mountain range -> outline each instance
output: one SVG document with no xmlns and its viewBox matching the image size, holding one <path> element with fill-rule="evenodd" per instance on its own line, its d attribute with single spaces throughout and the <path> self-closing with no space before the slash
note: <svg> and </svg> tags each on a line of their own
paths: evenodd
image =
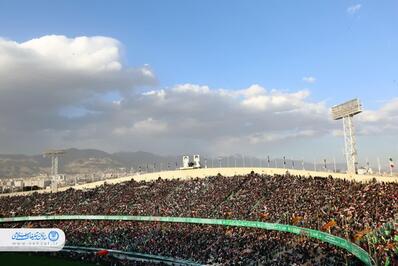
<svg viewBox="0 0 398 266">
<path fill-rule="evenodd" d="M 97 171 L 114 170 L 123 168 L 127 171 L 140 169 L 143 171 L 148 171 L 171 170 L 181 166 L 182 162 L 182 155 L 176 155 L 164 156 L 142 151 L 108 153 L 100 150 L 90 149 L 78 149 L 72 148 L 66 150 L 64 155 L 60 158 L 60 173 L 71 174 L 84 174 L 93 173 Z M 0 178 L 9 177 L 27 177 L 50 173 L 51 163 L 51 159 L 47 158 L 42 155 L 26 155 L 0 154 Z M 233 167 L 235 166 L 240 167 L 244 166 L 249 167 L 269 166 L 266 158 L 261 159 L 237 154 L 236 155 L 217 157 L 206 159 L 203 155 L 201 158 L 201 164 L 210 167 L 228 166 Z M 277 159 L 271 158 L 270 163 L 270 167 L 283 167 L 283 159 Z M 294 160 L 294 168 L 299 169 L 303 168 L 302 161 Z M 303 167 L 313 170 L 314 164 L 305 162 Z M 292 160 L 286 160 L 286 168 L 293 168 L 293 164 Z M 321 159 L 317 164 L 318 171 L 325 166 Z M 333 169 L 333 163 L 328 160 L 327 169 Z M 345 169 L 344 165 L 337 163 L 337 169 Z"/>
<path fill-rule="evenodd" d="M 64 154 L 60 159 L 59 173 L 72 174 L 82 173 L 80 174 L 90 173 L 101 170 L 126 168 L 128 171 L 132 168 L 137 169 L 141 166 L 146 168 L 147 164 L 151 164 L 151 167 L 155 166 L 160 167 L 161 163 L 167 166 L 167 162 L 173 162 L 173 166 L 177 160 L 178 156 L 161 156 L 146 152 L 141 151 L 133 152 L 126 152 L 108 153 L 100 150 L 90 149 L 78 149 L 73 148 L 65 150 Z M 26 155 L 0 154 L 0 177 L 20 177 L 33 176 L 41 174 L 49 174 L 51 166 L 51 159 L 40 155 Z"/>
</svg>

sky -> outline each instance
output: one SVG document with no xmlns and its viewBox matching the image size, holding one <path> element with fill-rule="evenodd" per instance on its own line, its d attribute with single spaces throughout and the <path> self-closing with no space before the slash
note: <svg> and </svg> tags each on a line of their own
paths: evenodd
<svg viewBox="0 0 398 266">
<path fill-rule="evenodd" d="M 238 153 L 259 156 L 285 156 L 308 159 L 336 157 L 339 162 L 343 160 L 342 121 L 331 121 L 329 107 L 354 98 L 360 98 L 365 111 L 355 118 L 359 156 L 360 160 L 393 157 L 398 158 L 398 48 L 398 1 L 377 1 L 146 1 L 0 1 L 0 153 L 39 153 L 46 148 L 59 147 L 96 148 L 111 152 L 142 150 L 162 154 L 200 153 L 213 156 Z"/>
</svg>

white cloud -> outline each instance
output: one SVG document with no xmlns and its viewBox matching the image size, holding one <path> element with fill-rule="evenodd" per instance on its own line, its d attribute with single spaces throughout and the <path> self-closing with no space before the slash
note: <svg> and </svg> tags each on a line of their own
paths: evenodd
<svg viewBox="0 0 398 266">
<path fill-rule="evenodd" d="M 302 79 L 304 82 L 312 84 L 316 82 L 316 78 L 312 76 L 306 76 L 308 77 L 303 77 Z"/>
<path fill-rule="evenodd" d="M 194 150 L 202 152 L 214 152 L 215 147 L 231 149 L 235 147 L 237 153 L 241 149 L 248 149 L 255 151 L 263 150 L 263 145 L 327 134 L 328 130 L 333 128 L 329 119 L 328 110 L 324 102 L 312 102 L 308 100 L 309 91 L 287 92 L 279 90 L 267 90 L 258 84 L 238 90 L 215 89 L 194 84 L 183 84 L 168 89 L 154 90 L 127 98 L 121 102 L 121 109 L 114 113 L 112 121 L 108 120 L 109 128 L 116 128 L 113 133 L 118 135 L 117 142 L 122 143 L 124 148 L 151 150 L 175 153 Z M 229 146 L 225 143 L 232 144 L 236 142 L 236 146 Z M 125 127 L 120 125 L 134 125 Z"/>
<path fill-rule="evenodd" d="M 181 84 L 179 85 L 178 85 L 171 90 L 175 91 L 173 92 L 186 93 L 205 94 L 210 92 L 210 90 L 208 86 L 203 86 L 192 84 Z"/>
<path fill-rule="evenodd" d="M 352 14 L 354 14 L 360 10 L 362 6 L 361 4 L 356 4 L 354 5 L 353 5 L 347 8 L 347 13 Z"/>
<path fill-rule="evenodd" d="M 394 98 L 386 102 L 382 105 L 380 109 L 376 110 L 365 110 L 359 115 L 357 119 L 359 123 L 359 133 L 365 135 L 373 135 L 380 134 L 391 135 L 398 134 L 398 98 Z"/>
<path fill-rule="evenodd" d="M 148 66 L 134 69 L 123 66 L 120 54 L 121 45 L 117 40 L 107 37 L 86 37 L 68 38 L 64 36 L 50 35 L 21 43 L 0 39 L 0 90 L 4 91 L 9 90 L 29 91 L 33 90 L 37 93 L 50 91 L 58 93 L 67 89 L 70 96 L 77 92 L 84 94 L 88 91 L 95 92 L 101 92 L 109 90 L 112 86 L 119 90 L 129 90 L 133 87 L 142 84 L 153 83 L 155 77 Z"/>
<path fill-rule="evenodd" d="M 120 60 L 119 48 L 120 44 L 117 40 L 106 37 L 86 37 L 68 38 L 64 36 L 59 36 L 51 35 L 31 40 L 20 44 L 14 42 L 14 48 L 21 50 L 36 56 L 51 63 L 60 68 L 85 70 L 94 72 L 97 71 L 114 71 L 121 70 L 122 66 Z"/>
<path fill-rule="evenodd" d="M 269 93 L 264 89 L 261 91 L 259 91 L 255 94 L 252 93 L 252 86 L 247 89 L 241 90 L 240 93 L 245 96 L 241 102 L 242 106 L 250 110 L 263 111 L 268 110 L 274 110 L 277 112 L 287 111 L 291 111 L 296 110 L 301 107 L 306 98 L 309 94 L 309 92 L 305 90 L 292 93 L 287 93 L 280 91 L 272 91 Z M 311 103 L 306 107 L 311 108 L 315 107 Z M 285 108 L 289 106 L 297 108 Z"/>
<path fill-rule="evenodd" d="M 133 68 L 123 66 L 120 54 L 120 44 L 117 40 L 106 37 L 86 37 L 68 38 L 64 36 L 51 35 L 20 43 L 7 40 L 0 39 L 0 112 L 6 111 L 10 112 L 21 111 L 20 106 L 24 106 L 23 111 L 46 112 L 54 111 L 61 106 L 78 105 L 96 95 L 110 91 L 118 90 L 123 93 L 128 93 L 137 86 L 154 84 L 155 78 L 149 67 Z"/>
<path fill-rule="evenodd" d="M 254 97 L 258 95 L 260 95 L 266 93 L 266 89 L 261 86 L 257 84 L 253 84 L 255 85 L 252 85 L 248 88 L 240 92 L 246 97 Z"/>
<path fill-rule="evenodd" d="M 30 146 L 39 145 L 47 142 L 46 138 L 50 139 L 47 133 L 80 128 L 73 119 L 60 116 L 63 110 L 79 109 L 88 115 L 80 119 L 81 123 L 85 117 L 93 117 L 104 109 L 111 107 L 95 103 L 102 94 L 118 90 L 123 95 L 133 93 L 136 87 L 156 84 L 155 76 L 148 66 L 133 68 L 124 65 L 121 55 L 121 44 L 115 39 L 101 36 L 68 38 L 64 36 L 50 35 L 20 43 L 0 38 L 0 124 L 7 130 L 0 137 L 0 146 L 12 148 L 12 144 L 19 145 L 5 140 L 11 136 L 16 136 L 24 132 L 28 133 L 33 137 L 42 136 L 40 141 L 32 141 L 28 134 L 26 143 L 21 144 L 29 152 Z"/>
</svg>

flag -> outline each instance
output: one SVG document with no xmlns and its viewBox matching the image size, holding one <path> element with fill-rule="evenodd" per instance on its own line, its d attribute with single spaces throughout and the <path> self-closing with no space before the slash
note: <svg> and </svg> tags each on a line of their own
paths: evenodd
<svg viewBox="0 0 398 266">
<path fill-rule="evenodd" d="M 395 165 L 392 158 L 389 158 L 389 160 L 390 168 L 394 168 Z"/>
<path fill-rule="evenodd" d="M 233 229 L 231 228 L 227 228 L 225 232 L 225 235 L 228 236 L 232 236 L 233 234 Z"/>
<path fill-rule="evenodd" d="M 387 243 L 385 247 L 385 249 L 390 250 L 394 250 L 395 248 L 395 244 L 390 242 L 391 243 Z"/>
<path fill-rule="evenodd" d="M 95 254 L 98 256 L 104 256 L 109 254 L 109 251 L 107 250 L 100 250 Z"/>
<path fill-rule="evenodd" d="M 267 220 L 269 216 L 269 214 L 267 213 L 260 213 L 259 215 L 260 219 L 265 220 Z"/>
<path fill-rule="evenodd" d="M 329 222 L 323 225 L 321 229 L 324 231 L 326 231 L 330 229 L 336 225 L 336 222 L 334 220 L 330 220 Z"/>
<path fill-rule="evenodd" d="M 234 212 L 228 211 L 226 212 L 224 212 L 224 216 L 228 217 L 232 217 L 233 213 Z"/>
<path fill-rule="evenodd" d="M 355 242 L 362 239 L 363 237 L 364 236 L 372 231 L 371 230 L 369 227 L 365 228 L 364 230 L 356 232 L 355 237 L 354 235 L 354 240 Z"/>
<path fill-rule="evenodd" d="M 294 216 L 292 219 L 292 224 L 295 225 L 296 225 L 303 220 L 303 217 L 301 216 Z"/>
</svg>

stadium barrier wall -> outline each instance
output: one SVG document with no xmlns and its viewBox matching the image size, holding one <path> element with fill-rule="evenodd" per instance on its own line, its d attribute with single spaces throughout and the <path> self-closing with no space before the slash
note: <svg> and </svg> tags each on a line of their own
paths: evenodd
<svg viewBox="0 0 398 266">
<path fill-rule="evenodd" d="M 101 250 L 106 250 L 115 257 L 124 259 L 128 259 L 136 261 L 156 263 L 160 262 L 167 265 L 174 265 L 172 266 L 181 265 L 200 266 L 202 265 L 191 261 L 168 257 L 143 253 L 131 252 L 102 248 L 97 248 L 77 246 L 65 246 L 62 250 L 64 252 L 97 252 Z"/>
<path fill-rule="evenodd" d="M 179 217 L 140 216 L 112 215 L 55 215 L 51 216 L 26 216 L 16 217 L 0 218 L 0 223 L 13 222 L 40 221 L 69 220 L 101 220 L 124 221 L 149 222 L 158 222 L 181 223 L 200 224 L 215 225 L 258 228 L 268 230 L 286 232 L 301 235 L 319 240 L 344 249 L 351 253 L 364 263 L 367 265 L 374 265 L 374 262 L 371 256 L 364 250 L 360 247 L 342 238 L 317 230 L 304 228 L 296 226 L 282 224 L 261 222 L 257 221 L 238 220 L 216 219 L 201 218 Z"/>
</svg>

